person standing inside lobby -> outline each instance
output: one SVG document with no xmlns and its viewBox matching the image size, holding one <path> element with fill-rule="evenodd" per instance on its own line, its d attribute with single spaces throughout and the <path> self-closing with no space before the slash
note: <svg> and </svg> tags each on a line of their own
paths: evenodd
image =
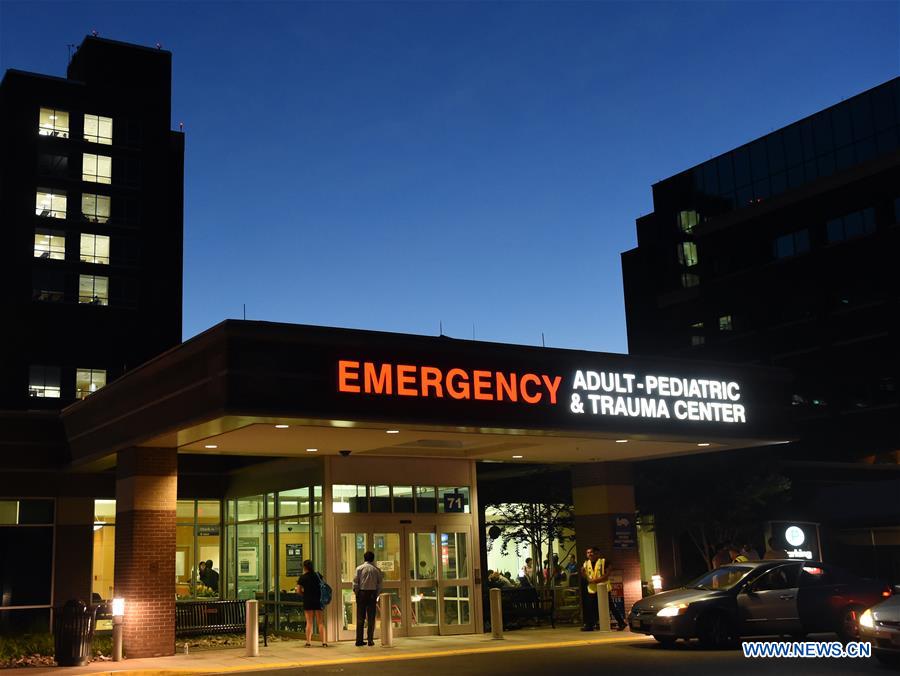
<svg viewBox="0 0 900 676">
<path fill-rule="evenodd" d="M 625 629 L 625 621 L 611 597 L 611 588 L 606 560 L 600 556 L 599 547 L 589 547 L 586 551 L 586 559 L 581 570 L 584 602 L 583 607 L 584 623 L 581 631 L 593 631 L 597 626 L 599 620 L 598 593 L 606 593 L 609 602 L 609 606 L 615 617 L 620 632 Z"/>
<path fill-rule="evenodd" d="M 367 630 L 368 646 L 374 646 L 374 627 L 377 601 L 382 588 L 384 573 L 374 564 L 375 556 L 373 552 L 367 551 L 364 555 L 364 562 L 356 569 L 353 581 L 353 590 L 356 595 L 357 606 L 356 629 L 356 646 L 363 646 L 367 644 L 363 641 L 363 624 L 367 621 Z"/>
</svg>

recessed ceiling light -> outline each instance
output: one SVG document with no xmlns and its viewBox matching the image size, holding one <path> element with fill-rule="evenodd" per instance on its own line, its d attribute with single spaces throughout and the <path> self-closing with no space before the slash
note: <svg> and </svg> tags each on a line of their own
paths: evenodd
<svg viewBox="0 0 900 676">
<path fill-rule="evenodd" d="M 697 446 L 700 447 L 706 447 L 710 446 L 710 443 L 698 443 Z"/>
<path fill-rule="evenodd" d="M 219 447 L 215 444 L 206 444 L 204 447 L 207 449 L 215 449 Z"/>
<path fill-rule="evenodd" d="M 312 452 L 316 452 L 319 450 L 316 448 L 308 448 L 307 447 L 306 452 L 314 453 Z"/>
<path fill-rule="evenodd" d="M 289 428 L 289 425 L 287 424 L 276 424 L 274 427 L 277 429 L 285 429 Z"/>
<path fill-rule="evenodd" d="M 525 456 L 521 455 L 513 455 L 512 458 L 515 459 L 521 459 Z"/>
<path fill-rule="evenodd" d="M 628 443 L 629 440 L 625 439 L 619 439 L 615 440 L 615 443 Z"/>
<path fill-rule="evenodd" d="M 400 431 L 399 430 L 395 430 L 391 429 L 393 430 L 386 430 L 386 433 L 389 434 L 399 434 Z"/>
</svg>

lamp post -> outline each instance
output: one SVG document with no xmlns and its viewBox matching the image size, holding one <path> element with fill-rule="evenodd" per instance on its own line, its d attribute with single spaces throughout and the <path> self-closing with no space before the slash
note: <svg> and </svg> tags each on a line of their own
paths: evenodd
<svg viewBox="0 0 900 676">
<path fill-rule="evenodd" d="M 125 609 L 125 602 L 123 598 L 113 598 L 112 603 L 113 629 L 113 661 L 122 661 L 123 655 L 123 628 Z"/>
</svg>

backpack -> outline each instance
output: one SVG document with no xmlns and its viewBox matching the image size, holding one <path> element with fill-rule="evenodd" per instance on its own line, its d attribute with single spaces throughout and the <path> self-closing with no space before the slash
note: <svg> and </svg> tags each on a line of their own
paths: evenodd
<svg viewBox="0 0 900 676">
<path fill-rule="evenodd" d="M 332 587 L 325 581 L 321 574 L 317 573 L 319 579 L 320 591 L 320 601 L 323 606 L 326 606 L 331 603 L 333 595 Z"/>
</svg>

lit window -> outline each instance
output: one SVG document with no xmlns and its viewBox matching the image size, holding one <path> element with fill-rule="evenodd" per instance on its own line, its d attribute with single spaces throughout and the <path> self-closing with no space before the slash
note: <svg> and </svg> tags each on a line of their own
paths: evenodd
<svg viewBox="0 0 900 676">
<path fill-rule="evenodd" d="M 113 122 L 112 118 L 88 114 L 84 114 L 84 140 L 91 142 L 109 145 L 112 145 L 112 134 Z"/>
<path fill-rule="evenodd" d="M 29 386 L 28 391 L 30 397 L 41 398 L 60 398 L 60 371 L 59 367 L 53 366 L 31 365 L 29 369 Z"/>
<path fill-rule="evenodd" d="M 66 218 L 67 202 L 67 197 L 65 193 L 57 193 L 46 191 L 36 191 L 36 199 L 35 214 L 39 216 L 64 219 Z"/>
<path fill-rule="evenodd" d="M 690 210 L 688 211 L 680 211 L 678 215 L 678 224 L 681 231 L 688 234 L 692 233 L 695 227 L 699 222 L 699 216 L 698 211 Z"/>
<path fill-rule="evenodd" d="M 105 223 L 109 220 L 111 199 L 109 196 L 84 193 L 82 196 L 82 214 L 89 222 Z"/>
<path fill-rule="evenodd" d="M 76 370 L 76 399 L 83 399 L 106 385 L 106 370 L 100 369 L 82 369 L 80 368 Z"/>
<path fill-rule="evenodd" d="M 82 181 L 93 182 L 111 184 L 111 167 L 112 161 L 111 157 L 107 156 L 83 153 L 83 164 Z"/>
<path fill-rule="evenodd" d="M 109 255 L 110 239 L 108 236 L 85 233 L 82 233 L 80 240 L 80 259 L 82 262 L 99 264 L 109 264 Z"/>
<path fill-rule="evenodd" d="M 65 233 L 61 231 L 42 229 L 38 228 L 35 232 L 34 241 L 34 257 L 44 259 L 65 260 Z"/>
<path fill-rule="evenodd" d="M 107 306 L 109 301 L 108 292 L 109 281 L 108 277 L 89 275 L 79 275 L 79 303 L 83 304 L 100 305 Z"/>
<path fill-rule="evenodd" d="M 698 255 L 696 243 L 692 242 L 682 242 L 677 245 L 677 248 L 678 259 L 680 264 L 687 267 L 691 267 L 698 264 Z"/>
<path fill-rule="evenodd" d="M 775 239 L 773 246 L 773 250 L 775 258 L 781 259 L 793 257 L 810 251 L 810 246 L 809 233 L 807 229 L 803 229 L 798 231 L 781 236 Z"/>
<path fill-rule="evenodd" d="M 69 112 L 46 108 L 41 108 L 39 115 L 39 135 L 64 138 L 68 138 L 69 134 Z"/>
<path fill-rule="evenodd" d="M 731 315 L 724 315 L 719 317 L 718 322 L 718 326 L 720 331 L 733 331 L 733 319 Z"/>
<path fill-rule="evenodd" d="M 681 279 L 682 287 L 687 288 L 698 286 L 700 282 L 700 276 L 692 273 L 681 273 Z"/>
</svg>

